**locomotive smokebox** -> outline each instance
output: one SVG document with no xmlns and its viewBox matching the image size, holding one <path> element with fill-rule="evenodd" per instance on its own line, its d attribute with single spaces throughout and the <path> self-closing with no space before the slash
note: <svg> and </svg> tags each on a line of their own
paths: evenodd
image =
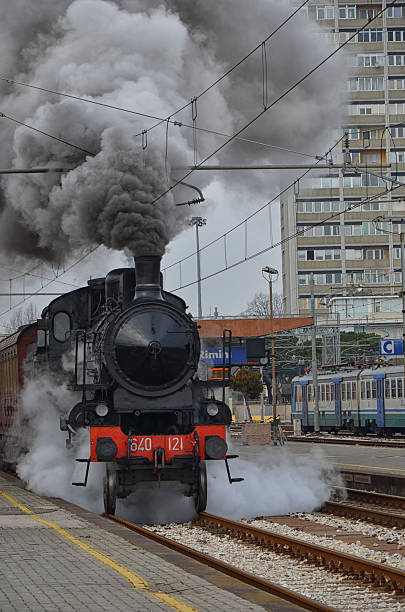
<svg viewBox="0 0 405 612">
<path fill-rule="evenodd" d="M 147 298 L 162 300 L 160 276 L 160 268 L 161 256 L 136 256 L 135 259 L 136 284 L 135 295 L 134 299 Z"/>
</svg>

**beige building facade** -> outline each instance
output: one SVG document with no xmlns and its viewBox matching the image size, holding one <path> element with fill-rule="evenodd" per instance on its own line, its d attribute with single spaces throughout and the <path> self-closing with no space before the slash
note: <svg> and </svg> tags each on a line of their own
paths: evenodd
<svg viewBox="0 0 405 612">
<path fill-rule="evenodd" d="M 397 295 L 402 286 L 399 232 L 405 231 L 405 2 L 388 9 L 361 32 L 344 48 L 350 59 L 352 71 L 346 84 L 346 116 L 339 135 L 347 134 L 339 146 L 340 154 L 333 159 L 345 167 L 310 173 L 309 179 L 281 201 L 281 224 L 282 238 L 298 235 L 282 244 L 284 312 L 305 316 L 310 313 L 310 272 L 314 273 L 316 308 L 318 313 L 327 313 L 332 303 L 344 309 L 343 318 L 351 318 L 347 311 L 354 296 L 381 296 L 368 302 L 378 312 L 394 302 L 382 298 Z M 336 0 L 330 3 L 310 2 L 308 14 L 319 26 L 319 35 L 326 33 L 339 45 L 390 3 L 384 1 L 350 4 Z M 378 196 L 375 200 L 361 203 L 372 196 Z M 366 165 L 368 169 L 356 168 L 356 164 Z M 387 217 L 386 221 L 376 221 L 376 217 Z"/>
</svg>

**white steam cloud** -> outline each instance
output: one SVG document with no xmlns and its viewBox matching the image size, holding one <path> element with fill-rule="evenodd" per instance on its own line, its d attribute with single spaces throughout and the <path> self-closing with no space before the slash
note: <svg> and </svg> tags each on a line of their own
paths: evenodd
<svg viewBox="0 0 405 612">
<path fill-rule="evenodd" d="M 191 209 L 174 205 L 196 196 L 182 187 L 155 202 L 155 198 L 183 174 L 178 168 L 193 162 L 193 145 L 191 129 L 170 125 L 166 157 L 166 123 L 148 133 L 148 145 L 144 151 L 139 133 L 155 123 L 137 116 L 3 82 L 0 86 L 1 111 L 92 153 L 94 157 L 2 118 L 0 165 L 23 168 L 52 166 L 73 168 L 61 177 L 57 174 L 11 176 L 3 179 L 0 201 L 0 248 L 3 253 L 60 262 L 85 246 L 101 243 L 112 249 L 128 248 L 134 253 L 163 253 L 168 242 L 184 228 Z M 5 13 L 0 26 L 0 47 L 5 76 L 15 80 L 163 117 L 185 104 L 275 28 L 292 10 L 290 3 L 273 0 L 223 0 L 213 3 L 178 0 L 39 0 L 34 6 L 26 0 L 0 1 Z M 314 75 L 243 134 L 278 145 L 316 149 L 330 140 L 330 127 L 338 121 L 343 64 L 335 60 Z M 256 55 L 198 102 L 197 125 L 231 134 L 261 109 L 262 93 L 260 53 Z M 301 14 L 267 44 L 269 103 L 331 50 L 322 37 L 313 45 L 314 27 Z M 271 152 L 249 144 L 233 143 L 216 161 L 255 162 L 275 157 Z M 199 160 L 220 145 L 224 140 L 214 135 L 198 133 Z M 232 183 L 240 181 L 253 192 L 269 188 L 256 173 L 232 178 Z M 192 122 L 189 108 L 173 118 L 184 123 Z M 199 177 L 192 180 L 202 187 L 217 177 Z"/>
<path fill-rule="evenodd" d="M 71 482 L 84 480 L 85 465 L 74 462 L 76 457 L 89 458 L 89 437 L 87 431 L 77 436 L 74 445 L 70 450 L 66 448 L 66 433 L 59 430 L 59 416 L 67 412 L 76 402 L 74 396 L 62 385 L 58 385 L 45 376 L 41 376 L 33 380 L 27 381 L 22 396 L 22 441 L 28 451 L 21 456 L 17 465 L 17 475 L 27 483 L 29 489 L 40 495 L 58 497 L 85 507 L 91 511 L 99 513 L 103 511 L 102 491 L 105 468 L 100 464 L 91 464 L 89 482 L 87 488 L 72 486 Z"/>
<path fill-rule="evenodd" d="M 334 467 L 330 466 L 320 450 L 314 451 L 305 457 L 293 457 L 287 448 L 266 448 L 256 457 L 254 462 L 241 459 L 230 462 L 233 476 L 242 476 L 246 479 L 241 483 L 228 484 L 224 462 L 207 462 L 208 472 L 208 504 L 207 511 L 234 519 L 249 518 L 261 515 L 275 515 L 298 511 L 312 511 L 328 499 L 333 489 L 342 483 Z M 59 497 L 98 513 L 103 512 L 102 492 L 105 464 L 91 464 L 87 488 L 71 486 L 73 481 L 83 481 L 85 465 L 75 463 L 75 457 L 87 458 L 89 454 L 89 435 L 84 431 L 76 437 L 73 448 L 67 449 L 65 444 L 66 432 L 59 431 L 59 416 L 66 413 L 76 402 L 73 394 L 46 376 L 42 376 L 26 383 L 22 399 L 23 426 L 23 438 L 28 450 L 18 461 L 17 473 L 27 484 L 29 489 L 41 495 Z M 117 515 L 141 523 L 162 523 L 192 520 L 195 516 L 193 499 L 184 497 L 178 486 L 163 483 L 160 489 L 156 483 L 147 483 L 125 500 L 117 500 Z"/>
</svg>

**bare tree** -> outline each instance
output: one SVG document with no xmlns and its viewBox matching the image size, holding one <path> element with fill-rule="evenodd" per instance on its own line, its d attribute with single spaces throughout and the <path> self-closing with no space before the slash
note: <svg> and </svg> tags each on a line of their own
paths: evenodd
<svg viewBox="0 0 405 612">
<path fill-rule="evenodd" d="M 15 310 L 8 320 L 3 326 L 7 333 L 12 333 L 18 330 L 22 326 L 35 322 L 38 318 L 37 309 L 36 305 L 30 303 L 25 309 L 21 308 Z"/>
<path fill-rule="evenodd" d="M 248 304 L 246 310 L 240 314 L 245 316 L 268 317 L 270 316 L 270 302 L 269 295 L 264 293 L 257 293 L 254 297 Z M 273 293 L 273 312 L 274 316 L 278 316 L 283 314 L 283 296 L 277 293 Z"/>
</svg>

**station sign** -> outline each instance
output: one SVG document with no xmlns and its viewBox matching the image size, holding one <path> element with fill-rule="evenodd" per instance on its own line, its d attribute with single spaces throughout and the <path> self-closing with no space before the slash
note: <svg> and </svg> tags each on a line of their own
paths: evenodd
<svg viewBox="0 0 405 612">
<path fill-rule="evenodd" d="M 223 364 L 223 353 L 222 348 L 207 348 L 201 350 L 200 361 L 201 362 L 206 364 L 221 365 Z M 231 355 L 231 359 L 232 363 L 247 363 L 246 348 L 244 347 L 236 347 L 232 348 Z M 225 360 L 228 364 L 229 354 L 228 348 L 225 351 Z"/>
<path fill-rule="evenodd" d="M 399 339 L 383 339 L 379 341 L 379 355 L 385 356 L 389 356 L 404 355 L 403 340 Z"/>
</svg>

